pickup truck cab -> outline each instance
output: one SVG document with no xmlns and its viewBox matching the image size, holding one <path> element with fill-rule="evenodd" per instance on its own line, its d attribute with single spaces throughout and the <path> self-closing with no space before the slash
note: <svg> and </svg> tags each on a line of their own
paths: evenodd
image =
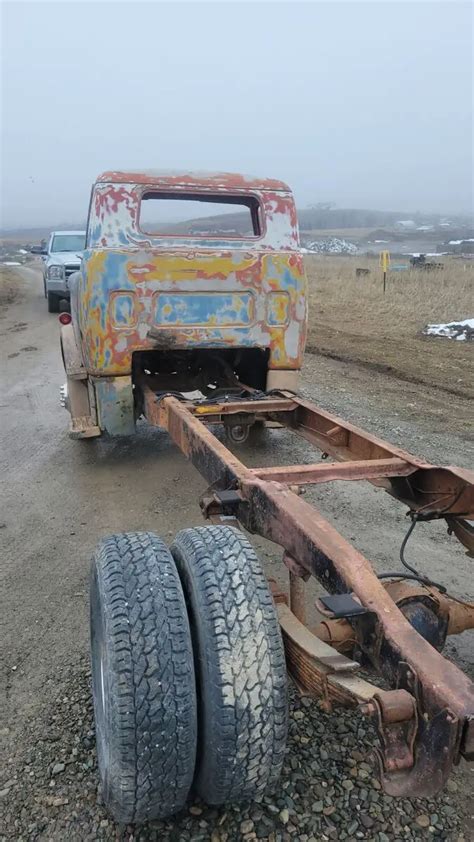
<svg viewBox="0 0 474 842">
<path fill-rule="evenodd" d="M 43 279 L 44 287 L 44 294 L 47 299 L 49 312 L 58 312 L 60 299 L 69 299 L 70 295 L 69 286 L 69 279 L 72 273 L 77 271 L 80 267 L 85 241 L 86 231 L 53 231 L 50 236 L 47 246 L 43 253 L 44 257 Z"/>
<path fill-rule="evenodd" d="M 150 171 L 107 172 L 99 176 L 92 190 L 85 248 L 80 270 L 71 277 L 71 323 L 61 327 L 61 346 L 68 382 L 62 400 L 72 414 L 70 433 L 76 437 L 90 437 L 106 432 L 112 435 L 133 434 L 136 420 L 143 414 L 143 383 L 158 391 L 189 392 L 196 389 L 207 395 L 233 381 L 261 391 L 296 390 L 304 351 L 307 321 L 305 272 L 299 245 L 296 210 L 291 190 L 281 181 L 230 174 Z"/>
</svg>

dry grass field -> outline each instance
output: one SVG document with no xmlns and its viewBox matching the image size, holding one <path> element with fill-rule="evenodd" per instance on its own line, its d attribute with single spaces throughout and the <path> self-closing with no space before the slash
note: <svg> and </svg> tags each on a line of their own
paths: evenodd
<svg viewBox="0 0 474 842">
<path fill-rule="evenodd" d="M 355 362 L 380 370 L 385 370 L 402 379 L 435 387 L 463 397 L 474 397 L 474 344 L 470 342 L 422 336 L 421 332 L 426 324 L 460 320 L 474 316 L 474 263 L 454 258 L 445 258 L 441 269 L 431 272 L 416 270 L 389 273 L 385 297 L 382 290 L 382 277 L 377 258 L 320 256 L 307 256 L 306 261 L 308 280 L 310 313 L 307 351 Z M 370 268 L 369 276 L 356 278 L 356 267 Z"/>
</svg>

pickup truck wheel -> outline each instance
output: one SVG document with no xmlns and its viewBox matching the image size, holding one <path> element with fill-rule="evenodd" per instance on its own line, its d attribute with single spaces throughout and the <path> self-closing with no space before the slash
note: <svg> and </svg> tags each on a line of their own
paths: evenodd
<svg viewBox="0 0 474 842">
<path fill-rule="evenodd" d="M 195 763 L 197 735 L 197 711 L 192 644 L 185 601 L 176 566 L 166 545 L 155 534 L 138 532 L 113 535 L 100 542 L 92 559 L 90 600 L 92 676 L 98 762 L 104 800 L 115 820 L 122 823 L 138 823 L 171 815 L 184 807 L 192 782 Z"/>
<path fill-rule="evenodd" d="M 48 308 L 48 312 L 53 313 L 59 313 L 59 300 L 58 296 L 53 293 L 49 292 L 47 294 Z"/>
<path fill-rule="evenodd" d="M 254 550 L 243 534 L 228 526 L 210 526 L 183 530 L 178 533 L 171 548 L 181 579 L 187 602 L 193 640 L 198 698 L 198 753 L 194 786 L 204 801 L 213 805 L 254 799 L 275 786 L 282 768 L 287 734 L 287 679 L 284 650 L 278 621 L 271 594 Z"/>
</svg>

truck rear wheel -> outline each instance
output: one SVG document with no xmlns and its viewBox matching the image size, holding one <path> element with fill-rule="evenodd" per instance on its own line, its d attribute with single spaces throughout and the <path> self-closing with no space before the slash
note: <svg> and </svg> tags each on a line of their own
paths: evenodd
<svg viewBox="0 0 474 842">
<path fill-rule="evenodd" d="M 124 823 L 137 823 L 170 815 L 184 807 L 192 782 L 195 763 L 197 735 L 196 695 L 191 637 L 185 601 L 176 566 L 166 545 L 154 533 L 119 533 L 100 541 L 93 558 L 91 573 L 91 644 L 93 691 L 98 761 L 104 800 L 115 820 Z"/>
<path fill-rule="evenodd" d="M 48 312 L 53 313 L 59 313 L 59 298 L 55 293 L 48 292 L 47 295 L 48 308 Z"/>
<path fill-rule="evenodd" d="M 179 531 L 171 548 L 181 579 L 187 602 L 193 640 L 198 698 L 199 733 L 195 788 L 204 801 L 213 805 L 252 799 L 273 788 L 281 772 L 287 736 L 287 680 L 284 651 L 279 625 L 271 594 L 254 550 L 243 534 L 228 526 L 207 526 Z"/>
</svg>

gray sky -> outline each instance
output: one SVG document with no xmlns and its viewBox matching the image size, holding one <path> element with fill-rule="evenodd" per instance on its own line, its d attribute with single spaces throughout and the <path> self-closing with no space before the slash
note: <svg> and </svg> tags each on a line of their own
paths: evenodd
<svg viewBox="0 0 474 842">
<path fill-rule="evenodd" d="M 469 2 L 405 2 L 221 3 L 98 2 L 26 3 L 19 0 L 2 6 L 2 226 L 50 225 L 85 220 L 91 183 L 102 169 L 153 167 L 240 171 L 288 180 L 300 205 L 331 200 L 341 207 L 464 212 L 472 210 L 472 16 Z"/>
</svg>

